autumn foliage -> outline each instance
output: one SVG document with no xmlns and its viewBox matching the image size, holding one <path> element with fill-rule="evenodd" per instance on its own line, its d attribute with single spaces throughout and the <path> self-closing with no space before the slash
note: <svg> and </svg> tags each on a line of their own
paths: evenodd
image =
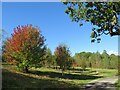
<svg viewBox="0 0 120 90">
<path fill-rule="evenodd" d="M 62 74 L 63 72 L 63 71 L 69 68 L 70 68 L 70 67 L 72 64 L 72 60 L 70 55 L 70 51 L 69 48 L 68 48 L 64 45 L 60 45 L 57 47 L 56 48 L 55 53 L 54 51 L 56 58 L 56 62 L 58 66 L 59 64 L 61 71 L 62 69 Z"/>
<path fill-rule="evenodd" d="M 32 25 L 28 25 L 26 26 L 18 26 L 18 27 L 14 29 L 14 32 L 10 38 L 8 38 L 5 44 L 5 49 L 3 53 L 6 61 L 9 63 L 14 64 L 21 68 L 26 70 L 27 69 L 31 66 L 35 66 L 36 65 L 42 60 L 42 56 L 44 55 L 45 49 L 44 40 L 45 42 L 44 36 L 42 36 L 41 32 L 38 27 L 33 27 Z"/>
</svg>

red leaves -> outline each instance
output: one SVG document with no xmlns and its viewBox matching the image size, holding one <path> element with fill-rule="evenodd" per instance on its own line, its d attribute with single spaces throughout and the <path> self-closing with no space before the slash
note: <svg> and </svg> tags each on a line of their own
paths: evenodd
<svg viewBox="0 0 120 90">
<path fill-rule="evenodd" d="M 70 57 L 70 53 L 68 48 L 67 47 L 63 45 L 59 45 L 56 49 L 55 51 L 55 55 L 58 56 L 56 57 L 63 61 L 66 61 L 68 60 L 68 57 Z M 63 59 L 64 57 L 64 60 Z"/>
<path fill-rule="evenodd" d="M 63 50 L 62 52 L 62 47 L 60 46 L 59 45 L 56 49 L 56 53 L 60 58 L 62 56 Z"/>
<path fill-rule="evenodd" d="M 14 27 L 14 32 L 11 37 L 11 38 L 8 39 L 6 43 L 5 51 L 5 55 L 9 62 L 10 60 L 10 62 L 13 61 L 12 53 L 15 52 L 13 53 L 18 53 L 22 51 L 26 48 L 28 48 L 25 50 L 30 50 L 28 49 L 35 47 L 36 45 L 37 47 L 39 43 L 40 44 L 42 39 L 44 38 L 40 37 L 39 36 L 40 32 L 38 28 L 36 28 L 31 25 L 26 25 L 28 26 L 22 25 L 24 26 L 19 26 L 15 28 Z"/>
</svg>

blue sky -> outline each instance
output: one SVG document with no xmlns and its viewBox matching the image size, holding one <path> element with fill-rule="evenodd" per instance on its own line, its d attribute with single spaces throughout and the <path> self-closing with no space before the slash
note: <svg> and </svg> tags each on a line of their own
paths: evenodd
<svg viewBox="0 0 120 90">
<path fill-rule="evenodd" d="M 107 50 L 108 53 L 114 53 L 118 52 L 118 38 L 117 36 L 113 37 L 103 35 L 101 43 L 92 43 L 90 42 L 91 40 L 90 36 L 91 30 L 93 26 L 89 23 L 85 23 L 84 21 L 84 25 L 83 27 L 79 27 L 79 24 L 75 23 L 76 22 L 71 22 L 71 20 L 68 15 L 64 13 L 64 11 L 66 8 L 66 6 L 60 2 L 48 2 L 30 3 L 26 2 L 22 3 L 19 2 L 17 3 L 8 2 L 4 3 L 6 2 L 2 3 L 2 28 L 7 32 L 6 36 L 9 37 L 11 36 L 11 33 L 13 33 L 13 30 L 16 26 L 21 25 L 33 24 L 35 26 L 39 26 L 42 32 L 46 39 L 46 42 L 45 42 L 50 49 L 51 49 L 53 53 L 55 49 L 60 43 L 64 43 L 67 44 L 71 51 L 72 55 L 74 55 L 74 53 L 85 51 L 88 52 L 95 52 L 97 51 L 102 52 L 103 50 Z"/>
</svg>

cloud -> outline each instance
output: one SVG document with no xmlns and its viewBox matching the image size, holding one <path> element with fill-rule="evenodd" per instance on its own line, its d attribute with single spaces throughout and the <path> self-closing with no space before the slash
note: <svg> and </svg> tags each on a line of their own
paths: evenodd
<svg viewBox="0 0 120 90">
<path fill-rule="evenodd" d="M 118 52 L 116 51 L 110 51 L 106 52 L 110 55 L 113 54 L 118 55 Z"/>
</svg>

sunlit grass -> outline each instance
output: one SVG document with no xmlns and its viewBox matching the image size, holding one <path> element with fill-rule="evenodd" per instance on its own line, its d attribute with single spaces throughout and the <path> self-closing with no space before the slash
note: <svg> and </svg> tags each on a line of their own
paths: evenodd
<svg viewBox="0 0 120 90">
<path fill-rule="evenodd" d="M 89 69 L 85 71 L 84 72 L 76 69 L 77 70 L 72 70 L 68 71 L 70 70 L 64 72 L 64 76 L 62 76 L 61 71 L 60 69 L 55 70 L 57 69 L 55 69 L 42 67 L 43 68 L 32 68 L 30 69 L 31 73 L 24 73 L 17 71 L 16 66 L 10 65 L 6 65 L 8 64 L 4 65 L 3 66 L 3 87 L 9 88 L 14 87 L 21 88 L 19 87 L 28 88 L 62 88 L 60 87 L 65 88 L 78 88 L 83 87 L 81 86 L 93 80 L 98 79 L 104 78 L 106 77 L 110 77 L 116 75 L 117 71 L 118 70 L 101 69 L 92 69 L 92 71 Z M 96 73 L 96 71 L 98 72 L 100 73 Z"/>
</svg>

